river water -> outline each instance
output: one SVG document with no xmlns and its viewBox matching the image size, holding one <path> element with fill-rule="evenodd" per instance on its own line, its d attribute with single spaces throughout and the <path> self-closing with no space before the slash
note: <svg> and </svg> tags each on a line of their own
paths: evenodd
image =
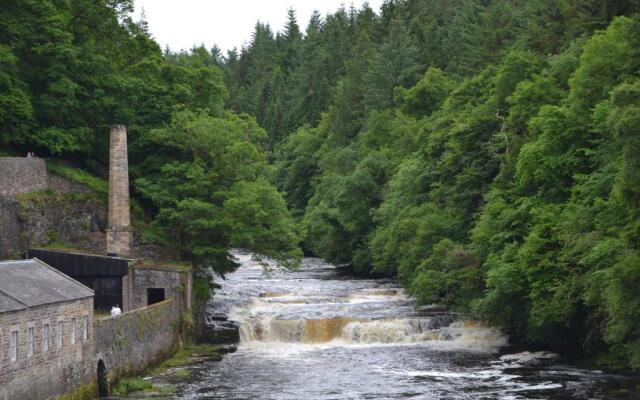
<svg viewBox="0 0 640 400">
<path fill-rule="evenodd" d="M 236 353 L 226 355 L 221 362 L 207 362 L 191 366 L 189 379 L 178 383 L 175 399 L 495 399 L 627 399 L 637 396 L 630 391 L 636 384 L 623 377 L 572 367 L 551 353 L 512 352 L 506 345 L 508 341 L 500 332 L 468 318 L 426 309 L 417 310 L 412 300 L 392 280 L 356 279 L 343 275 L 335 268 L 319 259 L 305 259 L 300 271 L 272 271 L 269 275 L 247 254 L 235 253 L 241 263 L 240 270 L 226 276 L 212 302 L 212 313 L 216 316 L 226 314 L 229 319 L 240 323 L 241 340 Z"/>
</svg>

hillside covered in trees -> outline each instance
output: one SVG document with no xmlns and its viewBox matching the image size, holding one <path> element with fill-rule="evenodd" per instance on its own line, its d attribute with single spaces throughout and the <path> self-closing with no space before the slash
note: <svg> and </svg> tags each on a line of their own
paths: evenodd
<svg viewBox="0 0 640 400">
<path fill-rule="evenodd" d="M 518 342 L 597 360 L 603 367 L 640 369 L 640 77 L 640 3 L 635 0 L 389 0 L 379 10 L 344 8 L 325 16 L 315 13 L 303 29 L 292 10 L 282 32 L 258 22 L 249 45 L 224 55 L 216 48 L 195 47 L 187 52 L 162 51 L 143 22 L 132 22 L 130 0 L 58 2 L 48 1 L 11 1 L 0 10 L 0 145 L 5 153 L 32 151 L 66 160 L 98 173 L 105 162 L 108 125 L 117 121 L 129 125 L 133 190 L 154 220 L 144 231 L 150 239 L 176 248 L 183 258 L 224 271 L 233 267 L 226 253 L 230 246 L 248 247 L 291 264 L 300 256 L 299 243 L 307 252 L 360 272 L 397 277 L 422 304 L 436 303 L 489 318 Z"/>
<path fill-rule="evenodd" d="M 498 324 L 515 340 L 576 355 L 598 356 L 604 364 L 640 369 L 640 35 L 639 3 L 632 1 L 560 1 L 408 0 L 386 2 L 378 14 L 369 8 L 340 10 L 328 16 L 313 15 L 303 34 L 292 12 L 284 31 L 274 34 L 267 25 L 257 24 L 250 46 L 229 54 L 223 62 L 232 110 L 253 114 L 269 134 L 276 181 L 301 227 L 306 250 L 362 273 L 379 273 L 397 277 L 422 304 L 442 303 L 453 309 L 481 314 Z"/>
</svg>

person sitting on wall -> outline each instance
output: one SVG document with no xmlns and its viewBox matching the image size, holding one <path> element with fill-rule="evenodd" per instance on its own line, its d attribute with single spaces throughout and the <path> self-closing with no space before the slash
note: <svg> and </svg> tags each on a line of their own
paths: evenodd
<svg viewBox="0 0 640 400">
<path fill-rule="evenodd" d="M 112 307 L 111 312 L 111 316 L 116 316 L 121 314 L 122 312 L 122 311 L 117 304 L 116 305 Z"/>
</svg>

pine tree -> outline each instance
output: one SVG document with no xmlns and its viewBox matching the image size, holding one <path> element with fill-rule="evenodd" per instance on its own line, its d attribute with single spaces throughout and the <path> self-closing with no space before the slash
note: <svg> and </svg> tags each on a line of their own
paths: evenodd
<svg viewBox="0 0 640 400">
<path fill-rule="evenodd" d="M 393 105 L 394 88 L 398 86 L 408 87 L 414 84 L 419 77 L 420 67 L 417 61 L 418 51 L 401 18 L 396 18 L 391 21 L 389 35 L 374 54 L 370 68 L 366 71 L 365 84 L 366 88 L 364 96 L 365 109 L 368 111 L 388 108 Z"/>
</svg>

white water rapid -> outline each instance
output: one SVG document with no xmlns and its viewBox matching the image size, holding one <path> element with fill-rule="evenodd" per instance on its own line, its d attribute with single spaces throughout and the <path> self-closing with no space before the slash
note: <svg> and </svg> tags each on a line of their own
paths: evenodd
<svg viewBox="0 0 640 400">
<path fill-rule="evenodd" d="M 507 347 L 507 339 L 497 330 L 470 318 L 431 309 L 416 309 L 414 302 L 391 280 L 354 278 L 340 273 L 338 269 L 318 259 L 305 259 L 301 270 L 290 272 L 277 270 L 268 275 L 247 253 L 235 253 L 242 267 L 222 280 L 209 306 L 209 318 L 212 323 L 239 324 L 240 340 L 237 352 L 225 355 L 222 361 L 202 363 L 189 367 L 189 379 L 175 383 L 178 392 L 170 397 L 177 399 L 262 399 L 295 400 L 384 399 L 503 399 L 592 400 L 630 399 L 630 385 L 624 378 L 568 366 L 551 353 L 514 352 Z"/>
</svg>

